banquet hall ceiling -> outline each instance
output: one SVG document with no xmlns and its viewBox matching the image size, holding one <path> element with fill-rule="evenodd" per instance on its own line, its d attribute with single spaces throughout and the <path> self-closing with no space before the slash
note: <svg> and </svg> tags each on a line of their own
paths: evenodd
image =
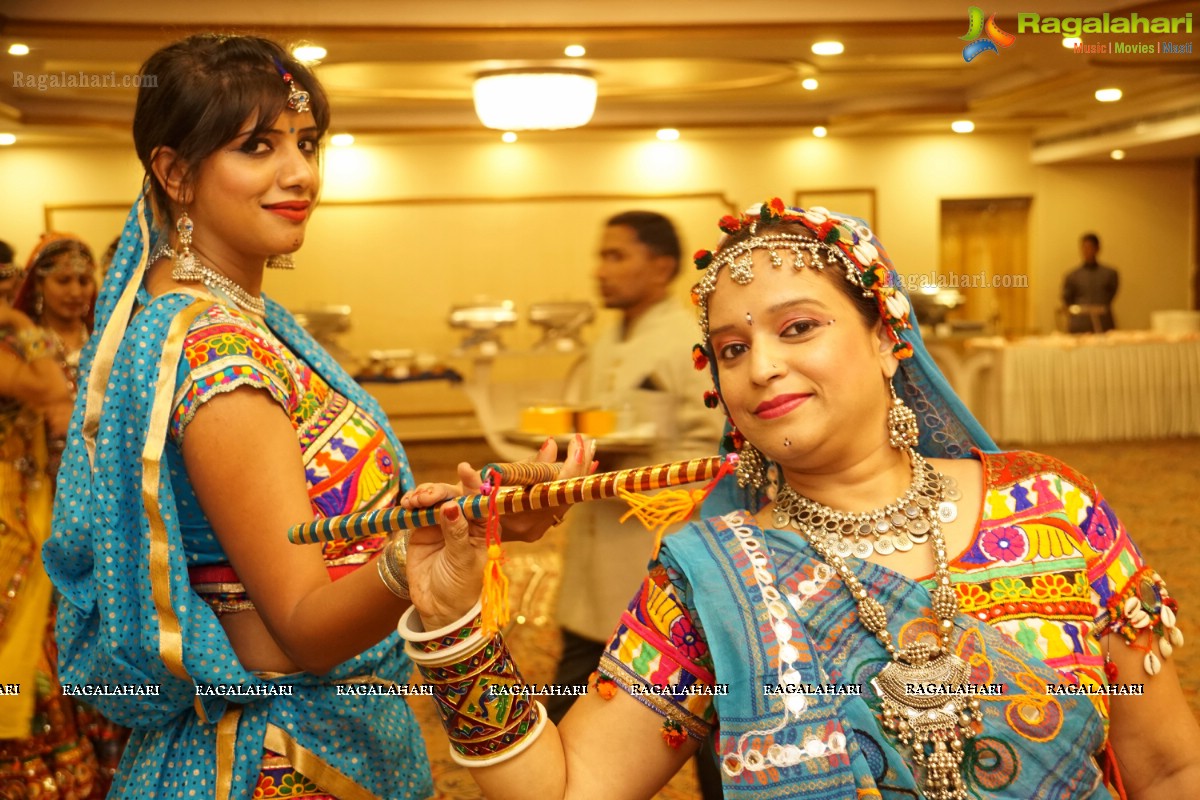
<svg viewBox="0 0 1200 800">
<path fill-rule="evenodd" d="M 587 128 L 539 136 L 577 137 L 674 127 L 699 136 L 744 135 L 756 130 L 805 132 L 820 124 L 833 136 L 940 133 L 955 119 L 971 119 L 978 133 L 1025 131 L 1032 138 L 1031 158 L 1040 163 L 1101 159 L 1120 147 L 1131 160 L 1200 157 L 1200 54 L 1083 54 L 1062 47 L 1060 35 L 1019 33 L 1011 46 L 964 61 L 969 2 L 901 3 L 873 0 L 824 3 L 634 2 L 630 0 L 452 0 L 443 3 L 348 0 L 334 3 L 218 0 L 203 3 L 0 0 L 0 56 L 10 79 L 0 81 L 0 130 L 17 134 L 19 140 L 46 143 L 127 140 L 135 93 L 133 88 L 41 88 L 28 85 L 30 75 L 133 75 L 146 56 L 165 42 L 195 31 L 259 32 L 285 42 L 312 41 L 329 51 L 317 71 L 332 96 L 335 128 L 369 140 L 411 136 L 494 137 L 476 120 L 471 99 L 472 78 L 481 70 L 534 64 L 585 68 L 597 75 L 600 101 Z M 1032 4 L 1045 17 L 1115 16 L 1180 17 L 1196 8 L 1195 3 L 1046 1 Z M 1200 33 L 1199 17 L 1195 34 L 1087 35 L 1084 43 L 1190 41 Z M 1006 32 L 1016 34 L 1018 3 L 981 7 Z M 845 43 L 841 56 L 814 56 L 811 43 L 832 38 Z M 1093 93 L 1104 86 L 1122 89 L 1121 101 L 1100 104 Z M 587 55 L 572 60 L 562 54 L 567 44 L 583 44 Z M 25 57 L 4 52 L 14 41 L 30 46 Z M 805 77 L 818 80 L 815 91 L 801 87 Z"/>
</svg>

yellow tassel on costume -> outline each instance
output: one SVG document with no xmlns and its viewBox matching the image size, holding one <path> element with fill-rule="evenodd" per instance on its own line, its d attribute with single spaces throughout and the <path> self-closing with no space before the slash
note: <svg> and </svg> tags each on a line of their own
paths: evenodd
<svg viewBox="0 0 1200 800">
<path fill-rule="evenodd" d="M 510 617 L 509 594 L 508 596 L 509 580 L 502 570 L 503 555 L 500 545 L 491 543 L 488 547 L 488 556 L 484 574 L 481 618 L 484 637 L 491 637 L 501 630 L 508 622 Z"/>
<path fill-rule="evenodd" d="M 704 489 L 695 490 L 675 489 L 663 491 L 651 496 L 630 492 L 618 487 L 617 494 L 630 505 L 630 509 L 620 518 L 620 522 L 624 522 L 631 516 L 635 516 L 647 530 L 655 533 L 656 537 L 653 555 L 657 557 L 665 531 L 671 524 L 687 520 L 704 499 L 707 493 Z"/>
</svg>

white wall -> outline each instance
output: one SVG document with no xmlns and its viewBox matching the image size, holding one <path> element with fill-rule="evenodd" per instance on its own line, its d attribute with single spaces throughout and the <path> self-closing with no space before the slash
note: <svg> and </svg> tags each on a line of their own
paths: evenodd
<svg viewBox="0 0 1200 800">
<path fill-rule="evenodd" d="M 1120 268 L 1124 279 L 1116 310 L 1122 327 L 1147 327 L 1152 309 L 1187 307 L 1193 247 L 1193 167 L 1188 161 L 1040 167 L 1030 164 L 1028 138 L 1022 135 L 953 135 L 814 139 L 766 130 L 665 143 L 619 133 L 591 132 L 570 137 L 530 136 L 512 146 L 480 139 L 425 140 L 327 151 L 324 198 L 330 201 L 446 197 L 477 198 L 454 204 L 391 205 L 324 209 L 315 216 L 295 274 L 271 274 L 266 290 L 293 308 L 322 303 L 348 303 L 354 306 L 355 329 L 343 340 L 353 351 L 400 346 L 447 354 L 459 339 L 444 323 L 450 305 L 483 294 L 514 299 L 520 307 L 538 299 L 593 299 L 591 272 L 599 225 L 604 215 L 631 207 L 661 208 L 674 215 L 684 231 L 686 251 L 714 245 L 722 195 L 741 207 L 778 193 L 790 201 L 796 190 L 875 187 L 879 207 L 875 226 L 901 272 L 922 273 L 937 270 L 940 202 L 944 198 L 1032 196 L 1030 272 L 1035 323 L 1050 330 L 1062 274 L 1078 261 L 1078 236 L 1094 229 L 1104 241 L 1102 259 Z M 31 148 L 18 145 L 0 150 L 0 234 L 25 256 L 43 226 L 43 206 L 75 203 L 128 204 L 140 185 L 140 170 L 130 148 Z M 77 230 L 101 251 L 120 225 L 122 211 L 56 211 L 55 226 Z M 636 200 L 626 196 L 710 192 L 710 196 L 688 200 Z M 550 200 L 512 204 L 482 202 L 480 198 L 554 195 Z M 535 333 L 523 326 L 506 336 L 516 348 L 528 346 Z M 685 265 L 681 297 L 694 273 Z"/>
</svg>

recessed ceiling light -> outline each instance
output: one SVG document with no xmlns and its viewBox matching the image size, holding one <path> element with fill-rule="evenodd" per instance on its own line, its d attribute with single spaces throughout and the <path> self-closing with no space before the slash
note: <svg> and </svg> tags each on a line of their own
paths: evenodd
<svg viewBox="0 0 1200 800">
<path fill-rule="evenodd" d="M 1115 149 L 1111 151 L 1110 156 L 1113 160 L 1123 160 L 1126 154 L 1124 150 L 1120 149 Z"/>
<path fill-rule="evenodd" d="M 305 43 L 297 46 L 292 49 L 292 56 L 304 64 L 314 64 L 325 58 L 327 54 L 327 49 L 310 43 Z"/>
<path fill-rule="evenodd" d="M 951 129 L 956 133 L 964 134 L 973 132 L 975 126 L 973 122 L 969 120 L 957 120 L 952 122 Z"/>
<path fill-rule="evenodd" d="M 671 128 L 664 128 L 659 130 L 655 133 L 657 138 L 662 141 L 677 141 L 680 137 L 680 133 L 677 129 Z"/>
<path fill-rule="evenodd" d="M 812 130 L 812 135 L 818 138 L 823 138 L 827 136 L 828 132 L 825 126 L 815 126 Z"/>
<path fill-rule="evenodd" d="M 1078 37 L 1064 37 L 1061 43 L 1064 48 L 1073 49 L 1082 44 L 1082 39 Z"/>
<path fill-rule="evenodd" d="M 817 55 L 826 55 L 824 56 L 838 55 L 844 52 L 844 45 L 839 41 L 834 41 L 823 41 L 814 43 L 811 47 L 812 52 Z"/>
<path fill-rule="evenodd" d="M 0 146 L 6 146 L 14 144 L 16 141 L 16 135 L 9 133 L 0 133 Z"/>
<path fill-rule="evenodd" d="M 1114 102 L 1120 100 L 1123 94 L 1121 89 L 1117 88 L 1104 88 L 1096 91 L 1095 96 L 1096 100 L 1103 102 Z"/>
<path fill-rule="evenodd" d="M 336 147 L 344 147 L 352 145 L 355 140 L 353 135 L 348 133 L 341 133 L 332 135 L 329 142 Z"/>
<path fill-rule="evenodd" d="M 518 139 L 518 134 L 512 131 L 508 131 L 503 133 L 501 137 L 502 142 L 507 143 L 515 143 Z"/>
<path fill-rule="evenodd" d="M 577 44 L 573 44 L 567 46 L 564 50 L 564 54 L 569 57 L 573 57 L 575 58 L 584 56 L 586 53 L 586 49 L 584 46 Z"/>
<path fill-rule="evenodd" d="M 814 78 L 806 78 L 801 82 L 801 86 L 806 90 L 812 91 L 817 89 L 819 85 L 818 81 Z"/>
<path fill-rule="evenodd" d="M 25 44 L 21 43 L 12 43 L 8 49 L 8 53 L 15 56 L 20 56 L 27 55 L 30 51 L 29 47 Z"/>
</svg>

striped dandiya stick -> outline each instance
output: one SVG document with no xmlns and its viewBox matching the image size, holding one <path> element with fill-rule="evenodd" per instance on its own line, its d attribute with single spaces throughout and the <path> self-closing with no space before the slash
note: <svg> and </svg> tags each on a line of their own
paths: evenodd
<svg viewBox="0 0 1200 800">
<path fill-rule="evenodd" d="M 505 485 L 508 481 L 557 475 L 558 464 L 491 464 L 480 473 L 486 478 L 500 475 L 499 486 L 493 496 L 474 494 L 453 498 L 466 518 L 474 520 L 487 519 L 492 503 L 496 503 L 499 515 L 561 507 L 581 502 L 617 498 L 620 491 L 641 492 L 712 479 L 719 471 L 725 457 L 713 456 L 578 477 L 537 482 L 530 485 Z M 337 540 L 352 541 L 387 533 L 437 525 L 441 517 L 437 507 L 414 510 L 392 507 L 370 511 L 325 518 L 291 527 L 287 536 L 293 544 L 309 544 Z"/>
</svg>

